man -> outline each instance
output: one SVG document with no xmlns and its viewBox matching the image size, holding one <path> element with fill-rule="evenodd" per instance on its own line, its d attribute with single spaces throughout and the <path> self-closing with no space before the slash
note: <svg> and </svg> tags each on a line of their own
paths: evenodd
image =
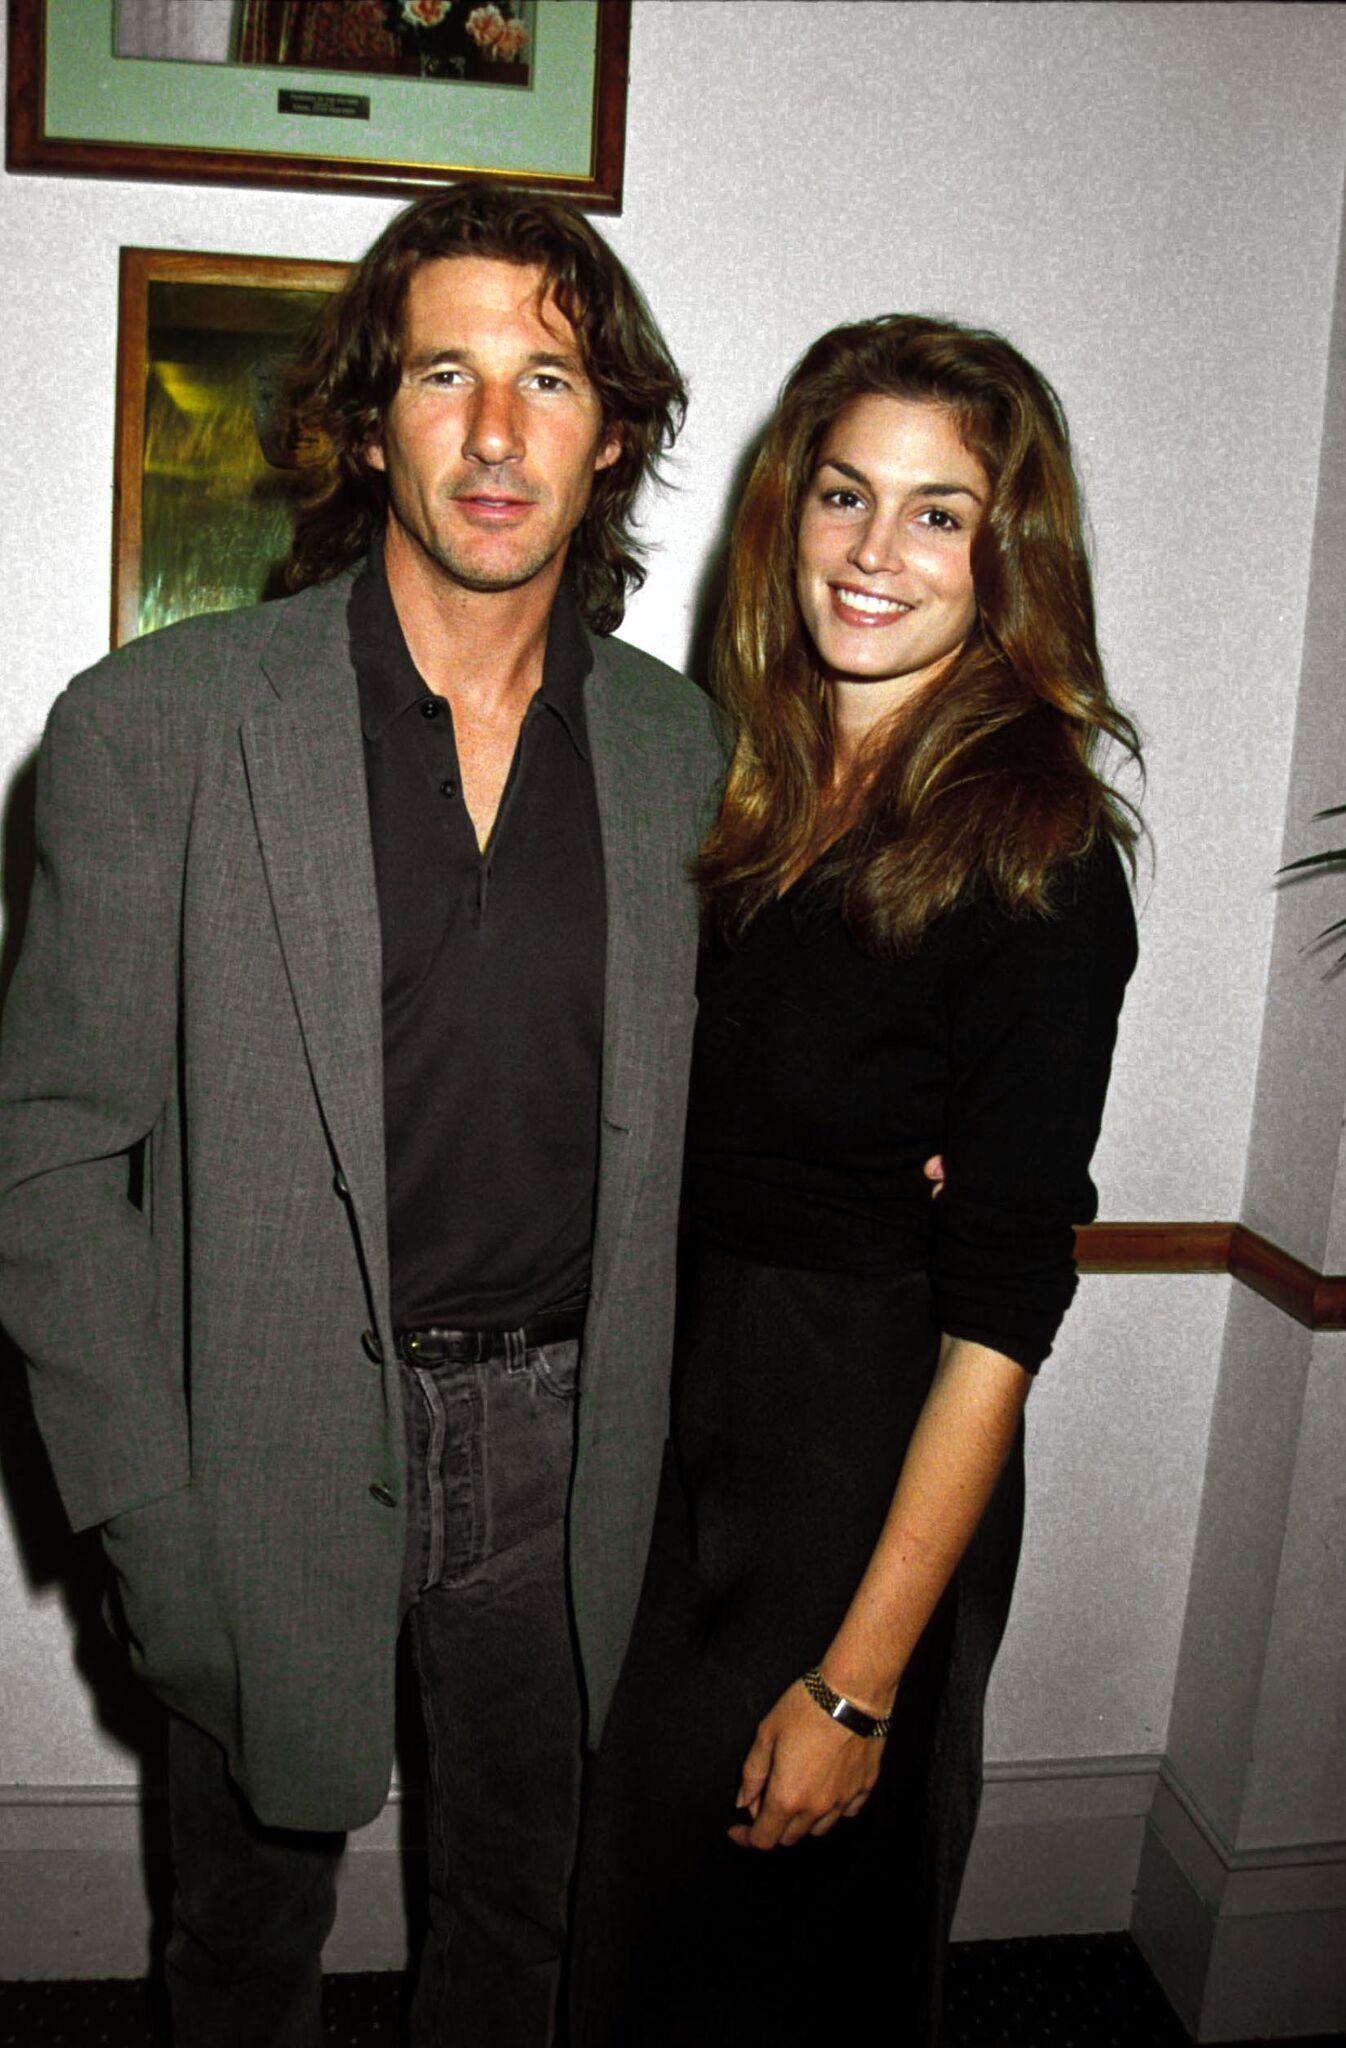
<svg viewBox="0 0 1346 2048">
<path fill-rule="evenodd" d="M 680 422 L 683 387 L 637 291 L 584 217 L 562 202 L 470 182 L 407 209 L 375 244 L 335 306 L 299 375 L 301 445 L 322 457 L 291 567 L 300 595 L 249 612 L 191 621 L 126 648 L 74 684 L 53 710 L 40 767 L 40 869 L 0 1066 L 0 1312 L 31 1363 L 34 1402 L 73 1525 L 102 1525 L 133 1661 L 171 1710 L 170 1794 L 177 1891 L 168 1969 L 179 2046 L 317 2043 L 320 1971 L 342 1833 L 381 1808 L 392 1768 L 394 1639 L 406 1617 L 427 1720 L 431 1930 L 414 2013 L 420 2043 L 543 2044 L 552 2024 L 582 1743 L 599 1733 L 638 1592 L 663 1434 L 681 1122 L 692 1018 L 695 909 L 686 874 L 718 763 L 704 702 L 679 677 L 606 635 L 639 573 L 628 524 L 635 493 Z M 144 1197 L 128 1199 L 128 1154 L 144 1148 Z"/>
</svg>

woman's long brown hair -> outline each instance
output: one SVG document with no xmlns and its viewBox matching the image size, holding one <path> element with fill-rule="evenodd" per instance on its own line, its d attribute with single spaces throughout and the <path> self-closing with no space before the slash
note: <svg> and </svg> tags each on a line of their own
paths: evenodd
<svg viewBox="0 0 1346 2048">
<path fill-rule="evenodd" d="M 795 559 L 801 509 L 827 430 L 852 402 L 871 393 L 946 407 L 988 476 L 991 494 L 970 552 L 978 621 L 948 670 L 885 726 L 859 763 L 860 800 L 842 813 L 849 827 L 817 870 L 818 883 L 837 893 L 848 928 L 866 951 L 909 953 L 931 922 L 973 891 L 989 892 L 1012 911 L 1052 914 L 1052 875 L 1107 836 L 1131 859 L 1139 827 L 1134 807 L 1106 783 L 1095 763 L 1107 741 L 1140 765 L 1136 729 L 1109 698 L 1096 640 L 1092 591 L 1067 428 L 1059 400 L 1047 380 L 998 335 L 917 316 L 894 315 L 831 330 L 810 348 L 787 380 L 733 523 L 726 600 L 714 641 L 713 690 L 737 735 L 723 806 L 695 864 L 708 929 L 733 939 L 825 843 L 834 762 L 829 695 L 795 597 Z"/>
</svg>

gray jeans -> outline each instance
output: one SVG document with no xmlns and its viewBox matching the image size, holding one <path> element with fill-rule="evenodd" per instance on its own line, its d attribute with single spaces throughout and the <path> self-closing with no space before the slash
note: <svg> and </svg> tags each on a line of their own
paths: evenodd
<svg viewBox="0 0 1346 2048">
<path fill-rule="evenodd" d="M 577 1826 L 582 1736 L 581 1702 L 566 1586 L 565 1517 L 572 1463 L 578 1344 L 574 1340 L 532 1349 L 513 1344 L 508 1357 L 482 1365 L 402 1366 L 407 1427 L 409 1536 L 403 1598 L 424 1711 L 429 1767 L 426 1791 L 430 1924 L 413 2010 L 413 2048 L 474 2041 L 496 2048 L 542 2048 L 551 2038 Z"/>
<path fill-rule="evenodd" d="M 545 2048 L 552 2035 L 578 1809 L 581 1745 L 580 1687 L 572 1644 L 565 1565 L 565 1514 L 572 1464 L 577 1342 L 532 1349 L 513 1342 L 506 1357 L 483 1364 L 403 1367 L 407 1441 L 408 1540 L 402 1603 L 424 1706 L 429 1764 L 426 1798 L 430 1923 L 413 2010 L 414 2048 Z M 177 1888 L 166 1966 L 177 2048 L 321 2048 L 321 1949 L 332 1922 L 342 1837 L 260 1828 L 228 1778 L 222 1751 L 210 1737 L 175 1719 L 170 1748 L 170 1795 Z"/>
</svg>

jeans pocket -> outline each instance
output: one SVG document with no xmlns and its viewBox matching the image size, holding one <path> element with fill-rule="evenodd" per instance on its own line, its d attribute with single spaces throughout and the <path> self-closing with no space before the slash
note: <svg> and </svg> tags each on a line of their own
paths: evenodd
<svg viewBox="0 0 1346 2048">
<path fill-rule="evenodd" d="M 575 1401 L 578 1381 L 579 1343 L 577 1339 L 567 1339 L 559 1342 L 529 1347 L 526 1355 L 538 1385 L 557 1400 L 569 1404 Z"/>
</svg>

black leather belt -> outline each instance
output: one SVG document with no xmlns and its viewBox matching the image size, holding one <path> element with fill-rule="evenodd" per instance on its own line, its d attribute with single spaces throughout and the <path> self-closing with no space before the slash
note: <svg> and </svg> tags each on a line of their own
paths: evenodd
<svg viewBox="0 0 1346 2048">
<path fill-rule="evenodd" d="M 577 1339 L 582 1335 L 587 1306 L 587 1297 L 578 1297 L 542 1310 L 514 1329 L 464 1329 L 435 1326 L 397 1329 L 394 1334 L 397 1353 L 407 1364 L 484 1363 L 506 1356 L 512 1350 Z"/>
</svg>

